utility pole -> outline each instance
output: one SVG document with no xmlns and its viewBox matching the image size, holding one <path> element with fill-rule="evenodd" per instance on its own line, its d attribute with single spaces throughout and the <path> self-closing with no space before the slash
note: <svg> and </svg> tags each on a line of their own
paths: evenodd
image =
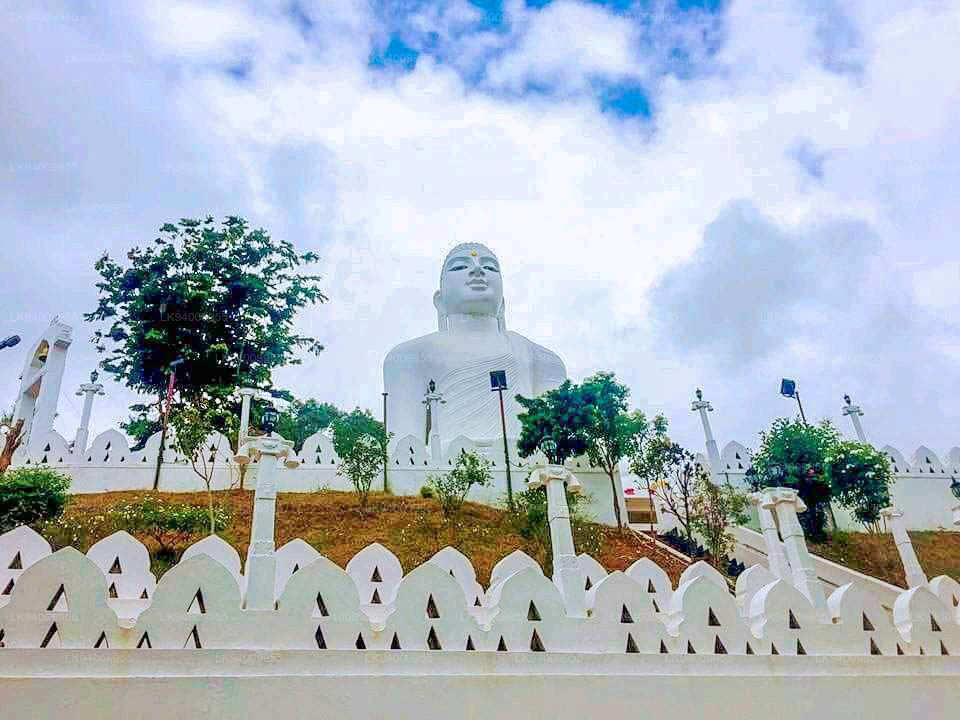
<svg viewBox="0 0 960 720">
<path fill-rule="evenodd" d="M 503 397 L 503 391 L 507 389 L 506 372 L 503 370 L 490 372 L 490 379 L 492 391 L 498 392 L 502 429 L 506 475 L 508 501 L 508 505 L 512 510 L 513 506 L 513 499 L 512 482 L 505 416 L 505 409 Z"/>
</svg>

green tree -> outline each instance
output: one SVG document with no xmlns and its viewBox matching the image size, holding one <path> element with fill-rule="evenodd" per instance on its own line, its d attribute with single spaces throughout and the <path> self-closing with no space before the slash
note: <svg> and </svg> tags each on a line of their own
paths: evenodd
<svg viewBox="0 0 960 720">
<path fill-rule="evenodd" d="M 749 502 L 747 495 L 733 487 L 729 482 L 721 484 L 714 483 L 704 469 L 697 466 L 694 496 L 692 500 L 692 529 L 703 541 L 706 548 L 709 552 L 711 563 L 719 569 L 723 569 L 727 556 L 735 547 L 735 539 L 729 530 L 729 526 L 747 522 Z"/>
<path fill-rule="evenodd" d="M 612 372 L 599 372 L 585 380 L 581 387 L 584 400 L 592 410 L 592 421 L 585 429 L 587 441 L 586 452 L 591 463 L 602 468 L 610 480 L 614 511 L 618 528 L 623 528 L 620 504 L 622 490 L 618 488 L 615 476 L 621 461 L 636 454 L 651 427 L 642 411 L 630 412 L 628 404 L 630 390 L 618 381 Z"/>
<path fill-rule="evenodd" d="M 327 300 L 319 287 L 319 276 L 303 273 L 303 268 L 319 260 L 314 253 L 297 254 L 290 242 L 275 240 L 263 229 L 251 230 L 244 218 L 228 217 L 219 224 L 210 216 L 203 220 L 186 219 L 163 225 L 152 243 L 128 251 L 125 264 L 104 255 L 94 266 L 100 277 L 98 305 L 85 319 L 107 325 L 95 332 L 94 341 L 103 358 L 101 367 L 131 389 L 156 400 L 136 412 L 132 431 L 137 439 L 149 428 L 139 420 L 157 419 L 162 411 L 171 363 L 180 357 L 184 362 L 177 370 L 177 391 L 187 401 L 203 395 L 214 405 L 223 407 L 231 403 L 232 391 L 239 386 L 269 388 L 274 367 L 299 363 L 298 352 L 319 352 L 323 347 L 313 338 L 294 333 L 293 322 L 298 309 Z"/>
<path fill-rule="evenodd" d="M 520 415 L 521 432 L 517 442 L 519 455 L 525 458 L 535 454 L 545 440 L 552 440 L 556 445 L 556 451 L 550 461 L 561 465 L 571 457 L 579 456 L 586 452 L 588 444 L 588 429 L 594 421 L 593 410 L 581 388 L 567 379 L 562 385 L 535 398 L 516 397 L 517 402 L 525 409 Z"/>
<path fill-rule="evenodd" d="M 451 470 L 445 473 L 427 475 L 428 486 L 433 490 L 440 502 L 443 515 L 449 520 L 459 515 L 467 495 L 472 488 L 489 486 L 492 481 L 491 462 L 477 453 L 463 451 Z"/>
<path fill-rule="evenodd" d="M 231 452 L 226 437 L 222 434 L 214 441 L 212 436 L 216 428 L 228 425 L 235 421 L 235 416 L 230 414 L 224 417 L 224 411 L 203 398 L 197 398 L 191 403 L 183 405 L 171 418 L 175 431 L 175 445 L 178 451 L 188 458 L 194 472 L 203 480 L 207 492 L 210 534 L 214 534 L 216 529 L 212 484 L 218 452 Z M 208 447 L 207 442 L 219 443 Z M 221 443 L 227 447 L 220 447 Z"/>
<path fill-rule="evenodd" d="M 285 438 L 294 442 L 294 447 L 297 452 L 301 450 L 307 438 L 320 431 L 330 427 L 335 420 L 344 413 L 332 404 L 318 401 L 314 399 L 309 399 L 305 401 L 294 400 L 280 413 L 276 431 Z"/>
<path fill-rule="evenodd" d="M 646 459 L 653 471 L 649 476 L 648 490 L 652 502 L 654 498 L 660 500 L 662 511 L 676 518 L 684 535 L 691 543 L 695 542 L 694 534 L 695 526 L 695 500 L 698 489 L 703 480 L 709 476 L 703 468 L 697 464 L 693 454 L 664 436 L 656 438 L 647 448 Z"/>
<path fill-rule="evenodd" d="M 361 513 L 366 508 L 373 479 L 382 471 L 386 447 L 389 437 L 382 423 L 373 418 L 371 412 L 358 409 L 335 419 L 332 424 L 334 449 L 341 460 L 340 472 L 348 477 L 353 485 L 360 501 Z"/>
<path fill-rule="evenodd" d="M 651 502 L 650 525 L 650 534 L 655 534 L 653 503 L 656 494 L 661 485 L 666 481 L 671 463 L 674 444 L 667 435 L 668 421 L 661 413 L 654 417 L 649 430 L 643 437 L 630 457 L 630 471 L 640 479 L 637 484 L 640 489 L 645 490 Z"/>
<path fill-rule="evenodd" d="M 833 497 L 852 512 L 857 521 L 873 532 L 880 532 L 880 511 L 891 505 L 890 488 L 893 480 L 889 462 L 886 456 L 871 445 L 852 441 L 842 441 L 830 448 L 825 458 Z"/>
<path fill-rule="evenodd" d="M 839 443 L 839 434 L 829 421 L 825 420 L 817 425 L 809 425 L 799 419 L 777 418 L 768 431 L 760 433 L 761 446 L 753 456 L 753 467 L 755 474 L 752 483 L 755 489 L 781 486 L 795 489 L 807 507 L 806 511 L 799 514 L 799 520 L 808 538 L 818 542 L 825 538 L 825 530 L 832 492 L 827 463 L 829 452 Z"/>
</svg>

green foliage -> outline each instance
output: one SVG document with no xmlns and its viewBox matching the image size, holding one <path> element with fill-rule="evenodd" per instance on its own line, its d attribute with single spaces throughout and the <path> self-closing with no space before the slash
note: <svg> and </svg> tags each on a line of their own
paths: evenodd
<svg viewBox="0 0 960 720">
<path fill-rule="evenodd" d="M 333 421 L 333 442 L 336 453 L 342 459 L 338 470 L 350 479 L 360 499 L 361 510 L 365 509 L 373 479 L 382 471 L 386 448 L 389 437 L 382 423 L 374 419 L 369 411 L 357 409 L 350 413 L 342 415 Z"/>
<path fill-rule="evenodd" d="M 171 503 L 165 499 L 151 496 L 132 500 L 115 506 L 108 511 L 107 518 L 116 529 L 122 529 L 132 534 L 146 535 L 156 541 L 162 553 L 170 554 L 177 545 L 181 544 L 191 537 L 206 532 L 211 521 L 211 515 L 208 509 L 196 506 Z M 226 507 L 216 506 L 212 514 L 212 532 L 225 529 L 231 520 Z"/>
<path fill-rule="evenodd" d="M 552 573 L 551 559 L 552 555 L 546 490 L 543 486 L 515 493 L 513 505 L 505 507 L 508 526 L 537 549 L 536 554 L 544 558 L 543 569 L 548 578 Z M 567 492 L 566 497 L 570 515 L 570 522 L 577 551 L 597 555 L 602 545 L 601 529 L 582 511 L 582 505 L 588 504 L 589 498 L 584 495 Z"/>
<path fill-rule="evenodd" d="M 889 463 L 886 456 L 871 445 L 850 441 L 841 441 L 831 448 L 825 457 L 834 498 L 853 512 L 854 517 L 870 531 L 880 532 L 880 511 L 891 505 L 890 488 L 893 480 Z"/>
<path fill-rule="evenodd" d="M 336 419 L 343 415 L 342 411 L 330 403 L 321 403 L 314 399 L 309 399 L 303 402 L 294 399 L 285 410 L 279 413 L 279 419 L 277 425 L 277 432 L 283 437 L 294 442 L 294 448 L 298 453 L 302 448 L 306 439 L 314 434 L 331 426 Z"/>
<path fill-rule="evenodd" d="M 674 445 L 667 435 L 668 421 L 663 415 L 656 415 L 649 430 L 642 437 L 630 456 L 630 471 L 638 477 L 637 485 L 652 498 L 667 478 L 675 455 Z M 653 516 L 651 513 L 651 532 L 654 532 Z"/>
<path fill-rule="evenodd" d="M 66 504 L 70 478 L 49 468 L 35 467 L 23 467 L 5 472 L 0 479 L 0 534 L 21 525 L 29 525 L 60 517 Z"/>
<path fill-rule="evenodd" d="M 588 440 L 587 430 L 593 422 L 593 410 L 581 388 L 566 380 L 562 385 L 535 398 L 516 397 L 516 401 L 526 410 L 518 416 L 521 423 L 521 433 L 518 439 L 518 449 L 520 456 L 525 458 L 535 454 L 545 440 L 552 440 L 556 445 L 556 452 L 550 461 L 561 465 L 571 457 L 582 455 L 587 450 Z"/>
<path fill-rule="evenodd" d="M 644 414 L 640 411 L 628 412 L 629 389 L 617 381 L 614 374 L 609 372 L 599 372 L 585 380 L 580 389 L 585 402 L 592 410 L 592 421 L 586 428 L 587 445 L 586 451 L 591 463 L 602 468 L 608 475 L 611 485 L 614 510 L 618 527 L 622 528 L 622 522 L 618 487 L 614 476 L 621 460 L 636 454 L 651 428 Z"/>
<path fill-rule="evenodd" d="M 483 487 L 488 486 L 492 483 L 491 462 L 475 452 L 469 452 L 463 451 L 460 455 L 451 471 L 445 473 L 428 475 L 427 482 L 440 501 L 442 511 L 446 519 L 453 519 L 459 514 L 467 495 L 472 487 L 476 486 Z"/>
<path fill-rule="evenodd" d="M 428 484 L 421 486 L 419 493 L 422 498 L 426 499 L 430 499 L 434 497 L 434 488 Z"/>
<path fill-rule="evenodd" d="M 726 562 L 726 556 L 734 550 L 736 541 L 728 529 L 731 525 L 743 524 L 748 521 L 749 500 L 746 494 L 736 489 L 729 483 L 714 483 L 703 469 L 698 467 L 695 483 L 695 489 L 691 501 L 692 511 L 690 517 L 692 529 L 703 541 L 710 555 L 711 562 L 720 570 Z"/>
<path fill-rule="evenodd" d="M 694 455 L 678 444 L 670 441 L 666 436 L 656 436 L 646 449 L 643 461 L 651 474 L 647 489 L 650 497 L 660 500 L 662 511 L 676 518 L 680 525 L 683 533 L 689 541 L 694 542 L 695 520 L 695 498 L 701 483 L 709 478 L 708 472 L 697 463 Z"/>
<path fill-rule="evenodd" d="M 302 273 L 301 268 L 317 261 L 315 253 L 298 254 L 289 242 L 274 240 L 264 229 L 250 230 L 244 219 L 230 216 L 218 225 L 211 216 L 203 220 L 184 219 L 163 225 L 152 243 L 128 251 L 125 265 L 104 254 L 97 262 L 99 300 L 96 309 L 84 316 L 87 321 L 107 323 L 106 329 L 97 329 L 94 338 L 98 351 L 106 355 L 100 365 L 118 381 L 136 391 L 161 400 L 165 394 L 171 361 L 181 357 L 185 361 L 177 370 L 177 387 L 182 397 L 191 398 L 204 394 L 223 406 L 230 402 L 231 391 L 238 386 L 269 387 L 273 368 L 298 362 L 297 351 L 320 352 L 317 340 L 293 332 L 294 315 L 302 307 L 327 300 L 319 288 L 319 276 Z M 138 439 L 145 426 L 138 424 L 133 429 Z"/>
<path fill-rule="evenodd" d="M 131 447 L 131 451 L 138 451 L 144 448 L 150 436 L 161 431 L 162 427 L 160 420 L 150 416 L 151 406 L 136 403 L 129 408 L 136 414 L 128 417 L 126 421 L 120 423 L 121 428 L 134 442 Z"/>
<path fill-rule="evenodd" d="M 751 482 L 755 489 L 781 486 L 795 489 L 807 507 L 806 511 L 799 514 L 799 519 L 808 538 L 815 541 L 825 538 L 825 527 L 832 491 L 826 459 L 831 449 L 839 443 L 839 434 L 827 419 L 816 425 L 809 425 L 798 419 L 777 418 L 773 423 L 770 430 L 760 434 L 761 446 L 753 456 L 753 467 L 755 474 Z"/>
</svg>

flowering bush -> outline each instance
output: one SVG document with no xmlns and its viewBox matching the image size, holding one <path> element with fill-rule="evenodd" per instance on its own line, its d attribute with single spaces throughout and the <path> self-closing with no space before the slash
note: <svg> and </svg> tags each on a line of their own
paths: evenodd
<svg viewBox="0 0 960 720">
<path fill-rule="evenodd" d="M 825 460 L 834 497 L 843 505 L 852 511 L 856 520 L 872 531 L 879 531 L 880 511 L 891 504 L 890 491 L 892 479 L 888 459 L 871 445 L 855 442 L 845 441 L 836 444 L 828 451 Z"/>
<path fill-rule="evenodd" d="M 46 467 L 34 466 L 19 468 L 5 473 L 0 479 L 0 534 L 21 525 L 28 525 L 59 517 L 62 513 L 67 501 L 67 490 L 70 484 L 69 477 Z"/>
</svg>

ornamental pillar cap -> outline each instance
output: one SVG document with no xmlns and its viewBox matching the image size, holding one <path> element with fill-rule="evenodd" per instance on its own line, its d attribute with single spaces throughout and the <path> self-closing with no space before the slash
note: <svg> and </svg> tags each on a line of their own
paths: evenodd
<svg viewBox="0 0 960 720">
<path fill-rule="evenodd" d="M 781 504 L 789 504 L 794 506 L 797 514 L 808 510 L 806 505 L 794 489 L 782 487 L 774 487 L 772 488 L 766 488 L 754 494 L 759 497 L 754 502 L 764 509 L 772 509 Z"/>
<path fill-rule="evenodd" d="M 901 518 L 905 515 L 903 512 L 894 506 L 890 506 L 881 510 L 880 513 L 881 517 L 892 519 Z"/>
<path fill-rule="evenodd" d="M 582 485 L 574 475 L 570 471 L 563 467 L 558 465 L 548 465 L 548 466 L 534 469 L 531 473 L 526 482 L 529 488 L 534 488 L 545 486 L 551 480 L 559 480 L 565 482 L 568 490 L 572 493 L 577 494 L 582 491 Z"/>
</svg>

